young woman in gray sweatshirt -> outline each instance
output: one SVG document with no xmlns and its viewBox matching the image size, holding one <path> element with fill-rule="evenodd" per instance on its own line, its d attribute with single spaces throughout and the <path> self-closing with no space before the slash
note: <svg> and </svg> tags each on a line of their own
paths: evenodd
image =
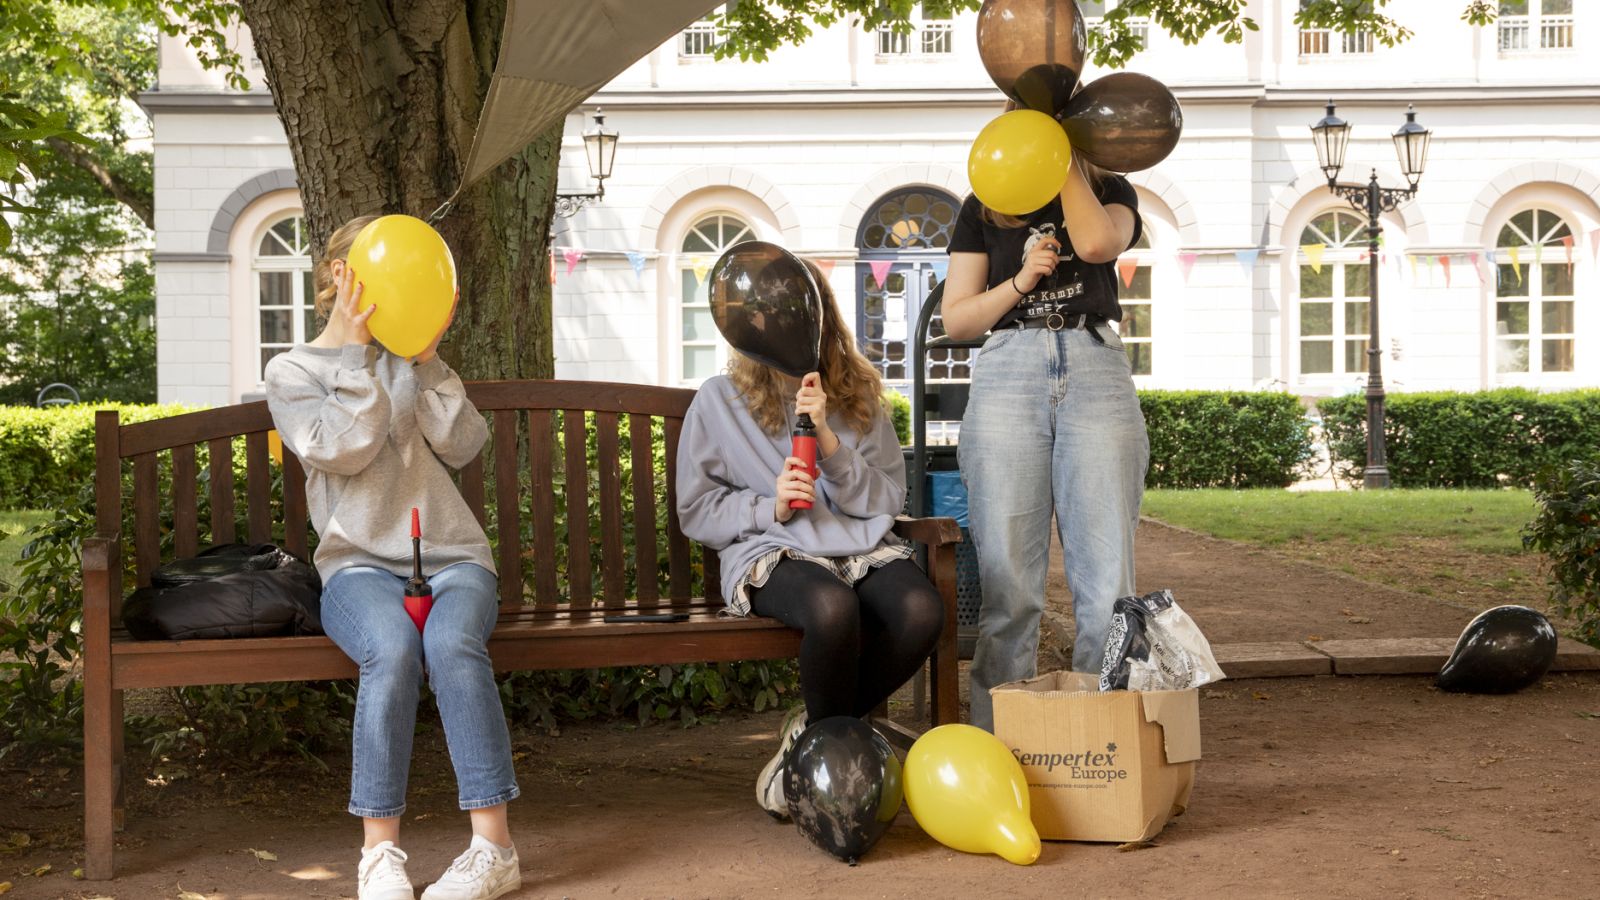
<svg viewBox="0 0 1600 900">
<path fill-rule="evenodd" d="M 943 624 L 942 602 L 935 588 L 911 559 L 911 549 L 891 533 L 907 492 L 904 456 L 881 400 L 882 384 L 875 367 L 858 352 L 821 270 L 807 262 L 822 291 L 823 321 L 820 371 L 797 380 L 744 356 L 735 356 L 727 374 L 706 380 L 684 418 L 677 463 L 678 512 L 683 533 L 719 552 L 725 603 L 732 614 L 770 616 L 801 630 L 800 677 L 804 705 L 789 714 L 780 731 L 780 748 L 757 780 L 758 803 L 776 818 L 788 817 L 781 786 L 785 753 L 809 722 L 835 716 L 864 716 L 889 697 L 928 658 Z M 790 451 L 792 425 L 799 413 L 809 413 L 818 430 L 818 476 L 814 481 Z M 811 500 L 811 508 L 791 508 L 794 500 Z"/>
<path fill-rule="evenodd" d="M 412 900 L 414 894 L 398 844 L 420 684 L 425 671 L 437 700 L 457 778 L 460 808 L 471 812 L 471 845 L 423 895 L 424 900 L 490 900 L 520 887 L 520 865 L 508 831 L 506 804 L 518 795 L 506 723 L 485 644 L 498 619 L 496 577 L 487 539 L 448 472 L 474 458 L 488 435 L 484 419 L 466 397 L 461 380 L 435 352 L 444 329 L 423 352 L 408 361 L 374 345 L 366 323 L 376 306 L 362 310 L 362 285 L 346 258 L 356 236 L 373 218 L 363 216 L 336 230 L 316 268 L 317 311 L 328 323 L 318 338 L 273 358 L 265 369 L 268 403 L 282 440 L 305 465 L 308 508 L 319 539 L 314 561 L 324 582 L 322 613 L 327 634 L 360 667 L 349 812 L 363 818 L 365 841 L 357 872 L 359 900 Z M 426 530 L 425 561 L 434 593 L 434 605 L 420 634 L 403 607 L 403 588 L 411 570 L 408 513 L 418 507 Z"/>
</svg>

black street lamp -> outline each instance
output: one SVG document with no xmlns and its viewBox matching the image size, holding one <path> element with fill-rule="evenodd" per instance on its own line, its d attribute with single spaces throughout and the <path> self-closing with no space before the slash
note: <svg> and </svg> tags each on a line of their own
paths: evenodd
<svg viewBox="0 0 1600 900">
<path fill-rule="evenodd" d="M 1379 187 L 1375 168 L 1367 184 L 1339 183 L 1336 178 L 1343 166 L 1351 129 L 1350 124 L 1335 116 L 1335 104 L 1330 100 L 1326 108 L 1327 115 L 1311 128 L 1320 166 L 1328 178 L 1329 189 L 1349 202 L 1357 211 L 1366 211 L 1369 249 L 1369 325 L 1368 370 L 1367 463 L 1364 469 L 1364 483 L 1367 488 L 1386 488 L 1390 486 L 1384 435 L 1384 390 L 1382 378 L 1379 321 L 1379 254 L 1380 216 L 1397 208 L 1400 203 L 1415 196 L 1425 166 L 1431 131 L 1416 123 L 1414 107 L 1408 107 L 1405 123 L 1394 133 L 1393 138 L 1402 171 L 1410 186 L 1404 189 Z"/>
<path fill-rule="evenodd" d="M 597 107 L 594 113 L 594 127 L 584 132 L 583 137 L 589 172 L 597 185 L 595 192 L 557 191 L 555 205 L 555 216 L 564 218 L 572 216 L 590 201 L 600 201 L 604 195 L 604 182 L 611 174 L 619 136 L 618 132 L 605 126 L 603 111 Z"/>
</svg>

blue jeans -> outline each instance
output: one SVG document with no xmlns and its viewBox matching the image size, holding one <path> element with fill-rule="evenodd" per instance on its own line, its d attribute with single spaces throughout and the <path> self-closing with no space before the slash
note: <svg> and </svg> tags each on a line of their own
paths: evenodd
<svg viewBox="0 0 1600 900">
<path fill-rule="evenodd" d="M 1044 605 L 1051 519 L 1054 514 L 1064 552 L 1066 578 L 1073 597 L 1077 633 L 1073 653 L 1073 669 L 1097 672 L 1114 600 L 1134 592 L 1134 540 L 1149 452 L 1145 425 L 1121 341 L 1109 327 L 1100 327 L 1101 344 L 1087 330 L 1005 329 L 989 338 L 975 364 L 970 396 L 960 434 L 958 459 L 969 494 L 969 525 L 978 555 L 982 594 L 978 639 L 971 671 L 971 724 L 993 730 L 991 687 L 1035 675 L 1040 618 Z"/>
<path fill-rule="evenodd" d="M 328 635 L 361 669 L 353 731 L 351 814 L 378 819 L 403 815 L 420 685 L 425 668 L 436 697 L 457 779 L 460 809 L 488 808 L 518 797 L 508 731 L 486 644 L 498 618 L 496 577 L 481 566 L 462 562 L 430 576 L 435 600 L 423 634 L 419 634 L 403 607 L 404 579 L 378 568 L 356 567 L 339 570 L 324 586 L 321 615 Z"/>
</svg>

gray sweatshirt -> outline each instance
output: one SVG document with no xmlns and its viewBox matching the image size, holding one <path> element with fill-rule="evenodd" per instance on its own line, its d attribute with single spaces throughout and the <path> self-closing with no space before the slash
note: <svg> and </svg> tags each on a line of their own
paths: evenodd
<svg viewBox="0 0 1600 900">
<path fill-rule="evenodd" d="M 833 454 L 818 461 L 817 502 L 811 509 L 797 510 L 787 524 L 775 521 L 776 479 L 791 451 L 791 435 L 764 433 L 726 375 L 706 380 L 685 416 L 678 449 L 676 486 L 681 529 L 687 536 L 720 552 L 723 600 L 732 603 L 735 588 L 757 558 L 775 549 L 795 549 L 812 556 L 834 558 L 866 554 L 884 545 L 901 543 L 890 532 L 906 496 L 904 456 L 887 415 L 876 416 L 871 432 L 859 436 L 834 413 L 828 419 L 841 444 Z"/>
<path fill-rule="evenodd" d="M 369 565 L 403 576 L 411 574 L 410 508 L 420 508 L 425 572 L 437 572 L 450 565 L 467 561 L 495 571 L 486 536 L 445 468 L 459 468 L 473 460 L 488 436 L 485 420 L 466 397 L 461 379 L 440 359 L 416 366 L 375 346 L 351 344 L 335 350 L 300 345 L 270 360 L 265 371 L 268 406 L 283 441 L 305 465 L 309 514 L 320 539 L 314 562 L 325 584 L 339 569 Z"/>
</svg>

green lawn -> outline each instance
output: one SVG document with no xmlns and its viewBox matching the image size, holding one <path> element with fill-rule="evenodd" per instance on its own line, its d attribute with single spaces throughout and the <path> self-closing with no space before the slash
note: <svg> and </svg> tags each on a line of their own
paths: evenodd
<svg viewBox="0 0 1600 900">
<path fill-rule="evenodd" d="M 1269 545 L 1289 543 L 1346 542 L 1391 550 L 1419 537 L 1442 540 L 1472 554 L 1522 554 L 1519 530 L 1533 518 L 1536 505 L 1527 490 L 1415 490 L 1304 492 L 1273 490 L 1215 490 L 1155 490 L 1145 493 L 1143 513 L 1164 522 L 1232 540 Z"/>
<path fill-rule="evenodd" d="M 30 539 L 26 534 L 29 529 L 49 521 L 51 515 L 48 511 L 25 510 L 0 510 L 0 581 L 10 581 L 13 565 L 19 560 L 21 552 Z"/>
</svg>

